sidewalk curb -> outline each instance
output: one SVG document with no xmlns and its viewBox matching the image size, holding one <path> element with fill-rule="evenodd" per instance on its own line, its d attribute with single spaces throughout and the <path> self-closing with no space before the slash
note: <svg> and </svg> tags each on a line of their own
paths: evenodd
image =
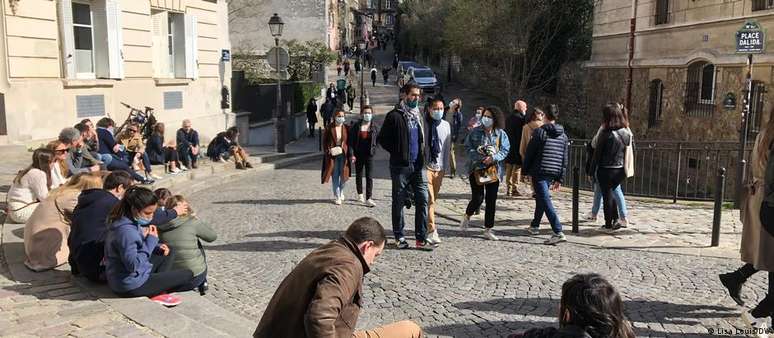
<svg viewBox="0 0 774 338">
<path fill-rule="evenodd" d="M 170 309 L 155 304 L 144 297 L 130 298 L 118 298 L 104 285 L 96 285 L 83 278 L 71 276 L 72 283 L 128 319 L 161 335 L 172 337 L 189 337 L 196 336 L 219 337 L 249 336 L 256 324 L 238 314 L 222 308 L 208 299 L 193 292 L 177 293 L 185 300 L 180 306 Z M 272 154 L 251 157 L 252 161 L 256 162 L 254 170 L 239 170 L 231 169 L 231 164 L 210 163 L 203 165 L 198 169 L 169 177 L 151 186 L 152 189 L 165 188 L 187 195 L 215 186 L 235 181 L 254 173 L 284 168 L 322 158 L 323 152 L 306 152 L 295 154 Z M 2 222 L 0 232 L 0 243 L 8 270 L 14 281 L 23 283 L 48 280 L 55 274 L 54 270 L 42 272 L 33 272 L 24 266 L 25 255 L 22 235 L 14 235 L 24 229 L 24 224 L 6 224 Z M 278 158 L 284 159 L 271 163 L 266 163 Z"/>
</svg>

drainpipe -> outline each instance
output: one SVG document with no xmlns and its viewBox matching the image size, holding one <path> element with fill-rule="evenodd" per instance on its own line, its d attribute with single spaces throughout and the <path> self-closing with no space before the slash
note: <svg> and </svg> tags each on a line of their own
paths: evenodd
<svg viewBox="0 0 774 338">
<path fill-rule="evenodd" d="M 630 21 L 630 26 L 628 50 L 628 54 L 626 88 L 626 94 L 625 105 L 627 110 L 631 115 L 632 101 L 633 73 L 633 62 L 635 50 L 635 38 L 637 15 L 637 0 L 632 0 L 632 15 Z"/>
</svg>

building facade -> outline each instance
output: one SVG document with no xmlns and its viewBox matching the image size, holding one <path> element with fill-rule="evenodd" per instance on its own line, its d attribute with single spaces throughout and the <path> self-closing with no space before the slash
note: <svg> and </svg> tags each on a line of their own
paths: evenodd
<svg viewBox="0 0 774 338">
<path fill-rule="evenodd" d="M 0 20 L 0 93 L 3 99 L 0 115 L 0 141 L 7 143 L 31 143 L 56 137 L 61 128 L 72 125 L 85 118 L 96 120 L 107 115 L 121 125 L 130 112 L 121 102 L 140 108 L 153 107 L 158 121 L 167 123 L 167 130 L 174 132 L 183 119 L 189 118 L 206 139 L 229 124 L 229 110 L 222 107 L 222 91 L 230 85 L 230 64 L 222 59 L 222 51 L 230 49 L 226 5 L 224 0 L 28 0 L 20 1 L 0 0 Z"/>
<path fill-rule="evenodd" d="M 601 121 L 601 108 L 605 102 L 613 101 L 624 102 L 627 94 L 627 82 L 630 64 L 632 68 L 631 124 L 638 138 L 652 140 L 738 141 L 747 71 L 747 55 L 736 53 L 736 32 L 749 20 L 756 20 L 762 28 L 774 27 L 774 0 L 601 0 L 596 5 L 595 12 L 591 60 L 586 63 L 586 136 L 596 129 Z M 754 137 L 759 127 L 769 119 L 774 100 L 774 31 L 765 38 L 770 52 L 754 55 L 753 85 L 749 136 Z M 634 51 L 630 61 L 629 40 L 633 39 Z M 632 17 L 636 25 L 632 26 Z"/>
</svg>

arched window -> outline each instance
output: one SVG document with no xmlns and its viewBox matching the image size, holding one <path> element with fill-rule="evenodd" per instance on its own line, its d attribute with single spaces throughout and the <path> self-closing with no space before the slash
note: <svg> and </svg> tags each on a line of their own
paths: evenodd
<svg viewBox="0 0 774 338">
<path fill-rule="evenodd" d="M 654 127 L 658 125 L 662 119 L 663 97 L 663 88 L 664 88 L 662 80 L 656 79 L 650 82 L 649 108 L 649 112 L 648 127 L 650 128 Z"/>
<path fill-rule="evenodd" d="M 685 104 L 686 112 L 692 116 L 711 116 L 714 111 L 715 105 L 715 95 L 716 69 L 714 65 L 705 61 L 699 61 L 689 65 L 687 77 L 685 99 Z"/>
</svg>

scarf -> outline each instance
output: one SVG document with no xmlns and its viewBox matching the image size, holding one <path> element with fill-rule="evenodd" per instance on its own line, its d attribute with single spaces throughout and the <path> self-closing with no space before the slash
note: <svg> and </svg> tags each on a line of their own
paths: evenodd
<svg viewBox="0 0 774 338">
<path fill-rule="evenodd" d="M 430 127 L 431 131 L 431 161 L 436 164 L 436 160 L 441 151 L 441 143 L 440 138 L 438 132 L 438 127 L 442 120 L 438 120 L 431 119 Z"/>
</svg>

